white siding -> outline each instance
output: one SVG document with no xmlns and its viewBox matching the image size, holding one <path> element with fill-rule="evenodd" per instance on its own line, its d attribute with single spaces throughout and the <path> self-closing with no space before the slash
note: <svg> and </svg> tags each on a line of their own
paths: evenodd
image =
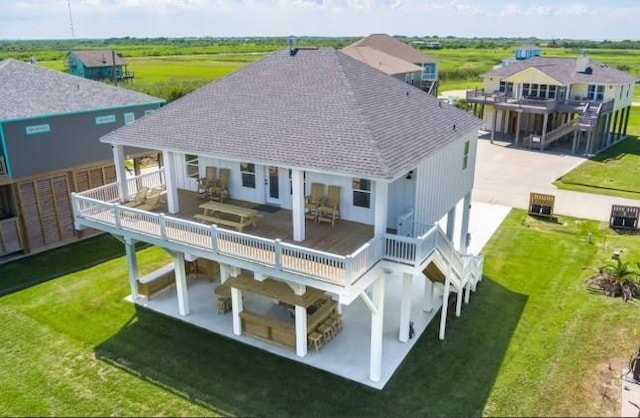
<svg viewBox="0 0 640 418">
<path fill-rule="evenodd" d="M 414 209 L 415 203 L 415 199 L 418 170 L 414 169 L 411 175 L 412 179 L 408 179 L 404 175 L 389 185 L 388 208 L 388 219 L 387 228 L 396 229 L 397 223 L 399 217 Z"/>
<path fill-rule="evenodd" d="M 474 131 L 464 138 L 450 145 L 434 156 L 424 161 L 418 166 L 417 173 L 416 197 L 414 219 L 418 223 L 433 223 L 439 220 L 465 196 L 473 187 L 477 142 L 477 133 Z M 463 170 L 464 143 L 468 140 L 470 144 L 470 152 L 467 168 Z"/>
</svg>

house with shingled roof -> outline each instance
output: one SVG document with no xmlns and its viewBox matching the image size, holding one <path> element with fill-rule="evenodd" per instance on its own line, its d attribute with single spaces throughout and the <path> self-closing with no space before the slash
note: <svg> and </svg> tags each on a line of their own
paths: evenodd
<svg viewBox="0 0 640 418">
<path fill-rule="evenodd" d="M 71 51 L 67 57 L 66 64 L 70 74 L 96 81 L 102 81 L 107 80 L 119 82 L 122 81 L 131 81 L 134 77 L 134 73 L 127 70 L 127 61 L 120 55 L 111 50 L 81 50 L 79 51 Z"/>
<path fill-rule="evenodd" d="M 0 103 L 0 259 L 19 253 L 30 253 L 65 244 L 82 237 L 73 227 L 70 194 L 107 184 L 115 180 L 115 173 L 110 146 L 99 141 L 100 137 L 121 126 L 128 124 L 159 108 L 165 101 L 150 96 L 42 68 L 35 65 L 9 59 L 0 62 L 0 89 L 2 96 Z M 145 151 L 127 150 L 128 155 L 136 155 Z"/>
<path fill-rule="evenodd" d="M 372 34 L 344 48 L 342 52 L 387 74 L 392 75 L 420 88 L 436 96 L 438 87 L 438 66 L 437 61 L 408 45 L 387 34 Z"/>
<path fill-rule="evenodd" d="M 381 389 L 440 308 L 440 338 L 444 338 L 449 296 L 456 293 L 456 315 L 482 276 L 482 258 L 467 253 L 470 207 L 476 157 L 478 119 L 410 85 L 333 49 L 293 49 L 280 51 L 169 104 L 148 117 L 105 135 L 100 141 L 112 147 L 117 179 L 115 183 L 73 194 L 73 206 L 76 229 L 95 228 L 122 238 L 129 263 L 130 299 L 133 303 L 271 352 Z M 126 177 L 124 159 L 128 146 L 163 153 L 164 169 L 131 178 Z M 140 277 L 135 242 L 144 242 L 167 249 L 174 259 L 169 265 Z M 166 194 L 166 202 L 150 207 L 140 204 L 139 193 L 159 186 Z M 435 223 L 446 218 L 446 231 Z"/>
<path fill-rule="evenodd" d="M 491 140 L 498 138 L 512 142 L 516 146 L 523 146 L 543 150 L 549 147 L 577 154 L 590 155 L 601 151 L 625 138 L 637 79 L 629 74 L 593 60 L 588 55 L 584 54 L 576 58 L 546 58 L 538 56 L 513 62 L 482 75 L 485 87 L 467 92 L 467 102 L 475 114 L 484 121 L 484 129 L 491 131 Z"/>
</svg>

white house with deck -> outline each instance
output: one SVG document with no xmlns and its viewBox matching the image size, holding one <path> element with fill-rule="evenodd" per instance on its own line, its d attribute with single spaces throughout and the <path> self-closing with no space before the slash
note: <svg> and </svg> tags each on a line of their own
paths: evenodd
<svg viewBox="0 0 640 418">
<path fill-rule="evenodd" d="M 391 377 L 387 366 L 391 353 L 408 346 L 412 321 L 418 321 L 416 333 L 422 332 L 443 301 L 439 336 L 444 339 L 449 293 L 457 293 L 456 312 L 459 316 L 462 302 L 482 277 L 482 258 L 466 254 L 479 120 L 405 83 L 333 49 L 282 50 L 102 138 L 105 143 L 112 144 L 118 176 L 116 183 L 73 195 L 76 228 L 95 228 L 122 238 L 128 255 L 132 301 L 150 307 L 164 299 L 178 318 L 262 347 L 273 345 L 276 353 L 290 352 L 297 360 L 340 374 L 322 363 L 322 357 L 336 354 L 335 361 L 359 354 L 349 367 L 364 357 L 366 364 L 358 370 L 374 383 Z M 150 299 L 140 294 L 140 282 L 134 245 L 137 240 L 162 247 L 172 254 L 176 288 Z M 123 159 L 129 147 L 161 151 L 165 164 L 161 170 L 127 179 Z M 166 203 L 134 206 L 145 201 L 141 194 L 156 186 L 166 191 Z M 190 273 L 203 266 L 209 281 L 192 280 Z M 445 216 L 446 231 L 435 224 Z M 370 335 L 354 342 L 349 335 Z"/>
</svg>

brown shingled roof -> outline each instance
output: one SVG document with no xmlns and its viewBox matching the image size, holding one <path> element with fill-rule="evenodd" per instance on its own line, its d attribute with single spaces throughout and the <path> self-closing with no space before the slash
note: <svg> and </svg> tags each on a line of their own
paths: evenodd
<svg viewBox="0 0 640 418">
<path fill-rule="evenodd" d="M 345 48 L 345 49 L 356 46 L 363 46 L 370 47 L 387 54 L 414 64 L 433 63 L 437 63 L 434 59 L 428 56 L 387 34 L 372 34 L 353 44 Z"/>
<path fill-rule="evenodd" d="M 342 50 L 342 52 L 359 61 L 390 75 L 396 75 L 417 72 L 421 72 L 422 68 L 409 62 L 395 57 L 370 47 L 362 46 L 351 46 Z"/>
<path fill-rule="evenodd" d="M 113 66 L 113 50 L 84 50 L 80 51 L 71 51 L 86 67 L 91 68 Z M 115 66 L 125 65 L 126 61 L 119 55 L 115 54 Z"/>
</svg>

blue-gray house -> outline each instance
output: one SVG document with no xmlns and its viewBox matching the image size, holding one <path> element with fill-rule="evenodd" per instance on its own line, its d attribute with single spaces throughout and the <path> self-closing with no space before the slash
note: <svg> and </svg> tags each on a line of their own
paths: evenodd
<svg viewBox="0 0 640 418">
<path fill-rule="evenodd" d="M 0 62 L 0 165 L 0 257 L 21 251 L 31 252 L 62 244 L 79 237 L 73 228 L 70 200 L 70 192 L 85 190 L 112 182 L 115 178 L 111 147 L 97 140 L 103 135 L 150 113 L 164 105 L 163 100 L 128 90 L 42 68 L 38 66 L 9 59 Z M 128 154 L 133 155 L 137 150 L 129 149 Z"/>
</svg>

